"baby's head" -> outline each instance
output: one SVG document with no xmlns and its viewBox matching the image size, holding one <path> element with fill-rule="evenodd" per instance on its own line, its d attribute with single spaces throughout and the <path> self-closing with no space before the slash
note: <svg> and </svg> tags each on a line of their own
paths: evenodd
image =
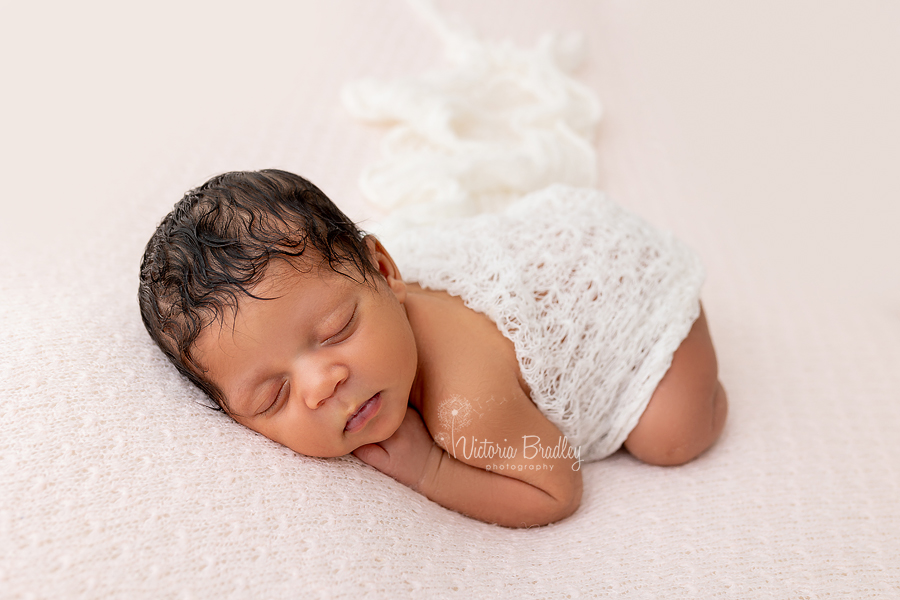
<svg viewBox="0 0 900 600">
<path fill-rule="evenodd" d="M 151 336 L 178 370 L 207 394 L 219 408 L 243 424 L 301 453 L 319 456 L 337 456 L 390 436 L 402 421 L 416 369 L 415 343 L 405 310 L 406 288 L 390 256 L 373 237 L 364 235 L 317 187 L 299 176 L 277 170 L 225 173 L 188 192 L 159 226 L 147 246 L 141 266 L 139 297 L 142 319 Z"/>
</svg>

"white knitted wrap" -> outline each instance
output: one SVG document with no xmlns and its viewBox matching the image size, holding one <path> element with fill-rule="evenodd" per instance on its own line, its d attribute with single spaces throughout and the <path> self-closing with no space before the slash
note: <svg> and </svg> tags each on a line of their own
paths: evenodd
<svg viewBox="0 0 900 600">
<path fill-rule="evenodd" d="M 580 446 L 583 460 L 601 459 L 616 451 L 636 424 L 652 394 L 670 365 L 673 355 L 699 314 L 699 292 L 706 274 L 696 254 L 670 234 L 657 231 L 639 217 L 630 214 L 596 190 L 556 185 L 526 196 L 500 213 L 454 220 L 437 226 L 424 226 L 390 241 L 389 247 L 406 279 L 462 297 L 469 307 L 488 316 L 514 344 L 523 377 L 531 388 L 533 402 L 567 437 L 571 446 Z"/>
</svg>

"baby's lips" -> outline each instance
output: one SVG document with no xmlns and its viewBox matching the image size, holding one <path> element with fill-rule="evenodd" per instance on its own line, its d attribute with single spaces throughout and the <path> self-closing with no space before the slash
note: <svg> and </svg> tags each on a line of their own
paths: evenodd
<svg viewBox="0 0 900 600">
<path fill-rule="evenodd" d="M 348 420 L 344 428 L 346 432 L 351 433 L 362 429 L 369 420 L 379 411 L 381 404 L 380 392 L 364 402 Z"/>
</svg>

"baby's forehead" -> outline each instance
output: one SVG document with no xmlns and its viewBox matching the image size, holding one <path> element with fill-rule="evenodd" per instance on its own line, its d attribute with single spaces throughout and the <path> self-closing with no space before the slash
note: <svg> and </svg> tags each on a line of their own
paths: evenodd
<svg viewBox="0 0 900 600">
<path fill-rule="evenodd" d="M 237 292 L 208 314 L 206 322 L 192 345 L 197 358 L 202 362 L 204 356 L 221 345 L 223 337 L 230 338 L 234 341 L 247 336 L 253 337 L 255 333 L 253 323 L 260 323 L 258 318 L 248 320 L 248 315 L 266 315 L 270 318 L 279 318 L 300 306 L 310 310 L 314 314 L 331 306 L 336 306 L 355 294 L 364 283 L 334 271 L 325 264 L 296 264 L 292 261 L 278 260 L 270 263 L 265 272 L 255 284 Z M 303 304 L 297 305 L 297 298 L 304 298 Z"/>
<path fill-rule="evenodd" d="M 265 271 L 253 285 L 236 291 L 223 301 L 214 311 L 210 312 L 201 332 L 202 338 L 217 337 L 227 331 L 234 332 L 236 326 L 243 325 L 247 311 L 257 312 L 261 309 L 274 317 L 292 309 L 293 303 L 278 301 L 287 298 L 305 298 L 305 308 L 338 304 L 362 291 L 377 294 L 380 289 L 378 283 L 350 271 L 346 273 L 337 272 L 325 261 L 302 261 L 281 259 L 271 261 Z"/>
<path fill-rule="evenodd" d="M 301 285 L 306 281 L 328 278 L 328 273 L 324 271 L 321 265 L 309 259 L 301 258 L 293 258 L 289 259 L 272 260 L 266 267 L 259 280 L 246 290 L 249 294 L 261 298 L 276 297 L 289 291 L 297 285 Z"/>
<path fill-rule="evenodd" d="M 202 354 L 223 335 L 252 334 L 246 320 L 248 312 L 258 314 L 260 310 L 274 318 L 294 309 L 294 305 L 279 299 L 302 298 L 308 299 L 304 307 L 317 306 L 316 298 L 321 298 L 321 305 L 335 305 L 363 290 L 372 293 L 379 293 L 380 287 L 377 282 L 353 271 L 351 266 L 346 266 L 346 272 L 338 272 L 326 261 L 308 257 L 305 252 L 302 257 L 278 257 L 270 261 L 265 270 L 252 285 L 222 294 L 220 300 L 207 311 L 198 336 L 192 345 L 197 354 Z"/>
<path fill-rule="evenodd" d="M 363 275 L 353 271 L 352 266 L 338 265 L 332 266 L 325 259 L 303 256 L 304 257 L 276 260 L 272 260 L 267 266 L 259 281 L 246 290 L 253 296 L 260 298 L 274 298 L 294 290 L 299 286 L 303 286 L 313 281 L 326 283 L 329 288 L 336 286 L 350 291 L 354 288 L 367 285 Z"/>
</svg>

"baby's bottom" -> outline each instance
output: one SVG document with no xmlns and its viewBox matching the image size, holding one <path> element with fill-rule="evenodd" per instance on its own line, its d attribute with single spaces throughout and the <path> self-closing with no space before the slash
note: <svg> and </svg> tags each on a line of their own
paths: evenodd
<svg viewBox="0 0 900 600">
<path fill-rule="evenodd" d="M 686 463 L 699 455 L 713 444 L 722 431 L 728 410 L 726 393 L 717 378 L 717 362 L 702 305 L 700 315 L 674 355 L 671 366 L 659 384 L 634 430 L 629 435 L 624 444 L 625 448 L 638 459 L 654 465 L 676 465 Z"/>
</svg>

